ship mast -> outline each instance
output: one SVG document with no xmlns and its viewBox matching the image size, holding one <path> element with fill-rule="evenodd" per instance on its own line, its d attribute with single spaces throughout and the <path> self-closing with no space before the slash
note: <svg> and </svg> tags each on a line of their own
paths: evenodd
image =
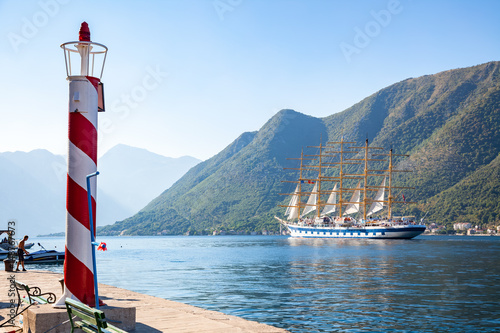
<svg viewBox="0 0 500 333">
<path fill-rule="evenodd" d="M 339 203 L 338 201 L 339 207 L 339 217 L 341 218 L 343 214 L 342 209 L 343 211 L 343 175 L 344 155 L 344 138 L 342 135 L 340 143 L 339 141 L 340 147 L 340 154 L 339 175 L 339 190 L 340 188 L 339 197 Z M 351 142 L 348 143 L 351 144 Z M 333 142 L 336 143 L 338 142 Z"/>
<path fill-rule="evenodd" d="M 388 180 L 388 196 L 387 200 L 382 202 L 387 203 L 388 211 L 387 219 L 392 219 L 392 204 L 397 203 L 414 203 L 416 202 L 402 201 L 395 201 L 396 197 L 393 196 L 393 189 L 414 189 L 414 187 L 398 187 L 392 186 L 392 179 L 393 173 L 400 172 L 413 172 L 410 170 L 400 170 L 394 169 L 393 161 L 393 157 L 395 156 L 406 157 L 410 156 L 406 154 L 394 154 L 392 147 L 388 154 L 374 154 L 373 156 L 389 156 L 389 165 L 387 170 L 370 170 L 373 171 L 387 172 Z"/>
<path fill-rule="evenodd" d="M 281 181 L 283 182 L 287 182 L 298 183 L 298 192 L 295 194 L 298 196 L 297 205 L 295 206 L 286 205 L 288 206 L 281 206 L 284 207 L 297 207 L 297 214 L 300 219 L 301 213 L 301 207 L 306 206 L 302 202 L 301 198 L 303 193 L 302 192 L 302 184 L 304 180 L 303 175 L 303 170 L 308 168 L 304 168 L 304 160 L 312 160 L 308 158 L 304 158 L 303 148 L 301 152 L 300 158 L 287 158 L 287 160 L 300 160 L 300 167 L 298 168 L 284 168 L 284 170 L 299 170 L 299 180 L 297 181 Z M 291 195 L 288 193 L 280 193 L 280 195 Z"/>
<path fill-rule="evenodd" d="M 358 164 L 360 163 L 347 162 L 351 160 L 351 159 L 343 157 L 345 153 L 357 153 L 356 151 L 344 150 L 344 145 L 349 144 L 355 144 L 355 142 L 344 141 L 344 137 L 342 136 L 340 141 L 333 142 L 329 142 L 326 144 L 340 145 L 340 151 L 326 151 L 325 154 L 339 154 L 339 162 L 323 163 L 324 164 L 333 164 L 339 166 L 339 177 L 323 177 L 324 179 L 331 180 L 338 180 L 339 184 L 338 194 L 339 198 L 338 203 L 336 204 L 339 208 L 339 217 L 342 217 L 343 211 L 343 205 L 348 202 L 344 200 L 343 196 L 344 188 L 344 179 L 354 179 L 350 177 L 345 177 L 350 175 L 344 173 L 344 165 L 351 164 Z"/>
<path fill-rule="evenodd" d="M 298 208 L 298 213 L 297 215 L 299 219 L 301 214 L 301 211 L 300 213 L 301 203 L 302 186 L 303 168 L 303 157 L 304 159 L 303 151 L 303 147 L 301 150 L 300 164 L 299 179 L 299 184 L 298 199 L 297 203 L 298 205 L 297 210 Z"/>
<path fill-rule="evenodd" d="M 359 161 L 364 163 L 364 169 L 363 174 L 348 174 L 348 176 L 360 177 L 361 175 L 363 178 L 363 186 L 362 188 L 364 197 L 363 198 L 363 219 L 366 220 L 367 216 L 367 205 L 373 201 L 368 197 L 368 191 L 372 191 L 372 189 L 368 188 L 368 176 L 382 176 L 377 174 L 369 174 L 370 171 L 376 171 L 374 170 L 369 170 L 368 165 L 368 161 L 383 161 L 385 160 L 378 159 L 368 158 L 369 149 L 376 149 L 381 150 L 384 148 L 378 147 L 369 147 L 369 140 L 366 138 L 364 147 L 349 147 L 352 149 L 364 149 L 364 158 L 354 158 L 348 159 L 354 161 Z"/>
<path fill-rule="evenodd" d="M 363 198 L 363 218 L 366 222 L 367 214 L 367 202 L 368 198 L 367 194 L 368 174 L 368 139 L 365 140 L 365 146 L 364 167 L 364 171 Z"/>
<path fill-rule="evenodd" d="M 316 208 L 316 215 L 318 219 L 321 215 L 321 211 L 320 207 L 322 206 L 321 199 L 321 190 L 323 178 L 322 172 L 323 164 L 322 158 L 323 156 L 323 149 L 327 148 L 327 146 L 323 146 L 321 141 L 319 146 L 308 146 L 308 148 L 319 148 L 319 154 L 317 155 L 305 155 L 308 157 L 318 158 L 318 165 L 313 165 L 308 167 L 314 170 L 317 169 L 318 171 L 318 175 L 317 179 L 313 180 L 317 183 L 317 192 L 311 192 L 311 194 L 316 193 L 316 200 L 315 204 Z"/>
<path fill-rule="evenodd" d="M 321 213 L 321 208 L 320 210 L 321 204 L 321 195 L 322 175 L 322 161 L 323 149 L 322 142 L 320 142 L 319 151 L 319 156 L 318 163 L 319 161 L 318 168 L 318 180 L 317 178 L 318 186 L 317 190 L 318 188 L 317 200 L 316 204 L 317 218 L 319 218 Z"/>
<path fill-rule="evenodd" d="M 389 186 L 388 191 L 388 220 L 392 219 L 392 202 L 394 198 L 393 199 L 392 192 L 392 184 L 393 164 L 393 150 L 391 147 L 389 154 L 389 169 L 388 182 Z"/>
</svg>

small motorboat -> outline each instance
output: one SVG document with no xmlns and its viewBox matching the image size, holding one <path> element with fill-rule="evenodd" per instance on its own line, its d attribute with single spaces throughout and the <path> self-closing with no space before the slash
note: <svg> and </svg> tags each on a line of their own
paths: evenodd
<svg viewBox="0 0 500 333">
<path fill-rule="evenodd" d="M 54 264 L 63 263 L 65 258 L 65 252 L 62 252 L 54 250 L 46 250 L 39 242 L 38 245 L 43 249 L 38 251 L 32 252 L 31 251 L 29 255 L 25 255 L 25 264 Z"/>
<path fill-rule="evenodd" d="M 4 250 L 10 250 L 8 249 L 12 246 L 9 245 L 8 241 L 3 241 L 1 242 L 0 243 L 0 248 Z M 25 245 L 25 249 L 29 249 L 33 247 L 34 245 L 34 243 L 26 243 Z M 15 247 L 17 248 L 17 241 Z"/>
<path fill-rule="evenodd" d="M 0 248 L 0 260 L 2 260 L 7 259 L 9 252 L 10 251 L 5 250 L 2 248 Z"/>
</svg>

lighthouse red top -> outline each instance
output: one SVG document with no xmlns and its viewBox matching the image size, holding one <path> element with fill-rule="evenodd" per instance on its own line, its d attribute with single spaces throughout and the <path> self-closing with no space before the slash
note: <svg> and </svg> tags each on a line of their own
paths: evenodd
<svg viewBox="0 0 500 333">
<path fill-rule="evenodd" d="M 90 38 L 90 33 L 88 25 L 85 21 L 81 25 L 81 27 L 79 33 L 79 41 L 91 41 Z"/>
</svg>

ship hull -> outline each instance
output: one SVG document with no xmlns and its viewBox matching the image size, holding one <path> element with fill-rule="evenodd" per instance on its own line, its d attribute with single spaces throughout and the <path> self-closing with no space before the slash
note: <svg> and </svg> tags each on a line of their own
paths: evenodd
<svg viewBox="0 0 500 333">
<path fill-rule="evenodd" d="M 424 225 L 412 225 L 390 226 L 391 227 L 381 226 L 353 227 L 327 227 L 301 226 L 285 224 L 289 231 L 292 237 L 303 238 L 356 238 L 379 239 L 411 239 L 423 233 L 426 228 Z"/>
</svg>

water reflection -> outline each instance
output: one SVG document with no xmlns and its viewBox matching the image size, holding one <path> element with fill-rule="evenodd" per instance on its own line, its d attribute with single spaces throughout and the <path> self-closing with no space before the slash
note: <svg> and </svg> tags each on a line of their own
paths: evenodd
<svg viewBox="0 0 500 333">
<path fill-rule="evenodd" d="M 293 332 L 372 331 L 464 332 L 479 331 L 495 331 L 499 325 L 500 311 L 499 300 L 500 267 L 498 259 L 500 248 L 500 238 L 488 239 L 473 237 L 422 237 L 412 240 L 324 239 L 295 239 L 283 237 L 227 236 L 223 237 L 109 237 L 99 240 L 108 242 L 108 252 L 98 254 L 99 281 L 120 287 L 231 314 L 285 328 Z"/>
</svg>

